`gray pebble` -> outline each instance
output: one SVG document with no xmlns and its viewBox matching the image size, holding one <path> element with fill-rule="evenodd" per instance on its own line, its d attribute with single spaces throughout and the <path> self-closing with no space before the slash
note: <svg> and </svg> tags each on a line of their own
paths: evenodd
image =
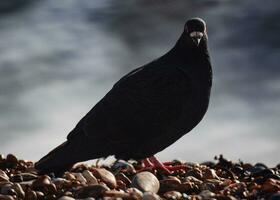
<svg viewBox="0 0 280 200">
<path fill-rule="evenodd" d="M 137 188 L 143 192 L 150 192 L 157 193 L 159 189 L 160 185 L 158 180 L 156 176 L 153 174 L 149 172 L 141 172 L 137 174 L 136 174 L 133 179 L 132 182 L 132 187 L 133 187 Z"/>
</svg>

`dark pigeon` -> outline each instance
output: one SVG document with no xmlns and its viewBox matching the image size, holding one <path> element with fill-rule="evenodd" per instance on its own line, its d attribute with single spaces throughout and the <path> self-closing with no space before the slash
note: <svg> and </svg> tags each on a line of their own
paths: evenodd
<svg viewBox="0 0 280 200">
<path fill-rule="evenodd" d="M 164 149 L 176 141 L 185 134 L 192 130 L 202 119 L 206 112 L 208 107 L 212 82 L 212 73 L 210 59 L 207 46 L 206 24 L 201 18 L 194 18 L 187 21 L 182 34 L 176 44 L 171 50 L 161 57 L 143 66 L 132 71 L 119 80 L 113 87 L 80 121 L 67 137 L 67 141 L 56 148 L 36 163 L 35 167 L 42 173 L 61 173 L 68 169 L 77 162 L 113 155 L 118 159 L 122 159 L 126 160 L 131 159 L 140 160 L 151 156 Z"/>
</svg>

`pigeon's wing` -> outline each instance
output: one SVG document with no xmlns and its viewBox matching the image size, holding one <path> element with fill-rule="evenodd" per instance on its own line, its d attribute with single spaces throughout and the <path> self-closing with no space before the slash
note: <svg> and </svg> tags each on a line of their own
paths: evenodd
<svg viewBox="0 0 280 200">
<path fill-rule="evenodd" d="M 171 69 L 165 68 L 158 69 L 153 64 L 153 67 L 145 66 L 132 71 L 117 82 L 109 92 L 104 97 L 101 101 L 97 103 L 87 115 L 81 120 L 73 131 L 68 135 L 68 139 L 79 132 L 81 132 L 92 140 L 97 140 L 104 141 L 108 140 L 115 141 L 127 141 L 136 140 L 138 136 L 145 137 L 158 137 L 158 134 L 167 126 L 172 125 L 173 121 L 177 119 L 183 111 L 183 105 L 186 104 L 191 95 L 190 81 L 187 75 L 175 67 Z"/>
</svg>

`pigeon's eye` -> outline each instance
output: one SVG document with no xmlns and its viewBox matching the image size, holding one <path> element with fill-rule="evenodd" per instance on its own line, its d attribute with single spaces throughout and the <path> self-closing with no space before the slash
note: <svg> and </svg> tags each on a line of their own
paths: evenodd
<svg viewBox="0 0 280 200">
<path fill-rule="evenodd" d="M 194 31 L 190 33 L 190 37 L 195 38 L 202 38 L 203 37 L 203 33 L 198 31 Z"/>
</svg>

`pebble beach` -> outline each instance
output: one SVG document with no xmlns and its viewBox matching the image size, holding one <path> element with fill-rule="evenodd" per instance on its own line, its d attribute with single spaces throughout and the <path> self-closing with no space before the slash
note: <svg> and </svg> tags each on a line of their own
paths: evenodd
<svg viewBox="0 0 280 200">
<path fill-rule="evenodd" d="M 97 162 L 92 165 L 84 164 L 76 164 L 73 168 L 66 172 L 60 177 L 50 174 L 39 175 L 34 168 L 34 162 L 18 159 L 13 153 L 6 156 L 0 154 L 0 200 L 51 200 L 55 199 L 64 200 L 84 199 L 88 200 L 99 199 L 105 199 L 154 200 L 163 199 L 210 200 L 237 200 L 241 199 L 258 200 L 280 200 L 280 164 L 271 168 L 262 163 L 251 164 L 242 161 L 234 162 L 227 159 L 221 155 L 214 158 L 213 161 L 209 161 L 202 163 L 192 163 L 176 160 L 166 163 L 173 166 L 180 165 L 184 165 L 186 169 L 181 169 L 168 174 L 156 170 L 144 171 L 141 163 L 134 161 L 116 161 L 109 165 L 99 165 Z"/>
</svg>

